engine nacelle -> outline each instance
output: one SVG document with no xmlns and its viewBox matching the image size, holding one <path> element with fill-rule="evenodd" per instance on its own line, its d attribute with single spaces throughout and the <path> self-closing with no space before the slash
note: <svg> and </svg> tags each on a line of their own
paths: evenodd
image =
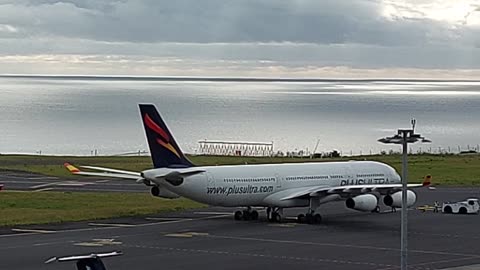
<svg viewBox="0 0 480 270">
<path fill-rule="evenodd" d="M 378 200 L 376 196 L 372 194 L 364 194 L 352 198 L 348 198 L 346 201 L 346 207 L 352 209 L 360 211 L 372 211 L 376 208 L 378 204 Z"/>
<path fill-rule="evenodd" d="M 386 195 L 383 200 L 385 205 L 397 208 L 401 208 L 402 204 L 402 191 L 398 191 L 390 195 Z M 413 206 L 415 204 L 416 200 L 416 195 L 413 191 L 409 190 L 407 190 L 407 207 Z"/>
<path fill-rule="evenodd" d="M 161 188 L 157 186 L 153 186 L 151 189 L 151 194 L 156 197 L 166 198 L 171 199 L 179 198 L 180 196 L 164 188 Z"/>
</svg>

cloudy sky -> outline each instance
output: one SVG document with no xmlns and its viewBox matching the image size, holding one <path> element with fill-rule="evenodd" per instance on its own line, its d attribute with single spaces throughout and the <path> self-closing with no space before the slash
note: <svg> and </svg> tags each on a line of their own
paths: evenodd
<svg viewBox="0 0 480 270">
<path fill-rule="evenodd" d="M 0 74 L 73 74 L 96 75 L 177 76 L 332 77 L 403 77 L 480 79 L 480 0 L 180 0 L 20 0 L 10 1 L 0 0 Z"/>
</svg>

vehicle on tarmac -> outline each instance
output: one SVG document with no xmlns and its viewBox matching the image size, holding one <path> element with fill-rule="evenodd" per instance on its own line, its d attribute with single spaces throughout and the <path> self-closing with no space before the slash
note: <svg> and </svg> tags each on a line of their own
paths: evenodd
<svg viewBox="0 0 480 270">
<path fill-rule="evenodd" d="M 394 209 L 402 206 L 401 179 L 395 169 L 384 163 L 368 161 L 318 162 L 248 165 L 200 166 L 195 166 L 182 152 L 155 107 L 150 104 L 140 104 L 139 106 L 152 159 L 155 168 L 139 172 L 91 166 L 81 167 L 98 172 L 82 171 L 73 165 L 66 163 L 66 167 L 71 173 L 80 175 L 114 177 L 134 180 L 138 183 L 143 183 L 151 188 L 151 195 L 166 198 L 177 198 L 182 196 L 208 205 L 234 207 L 245 207 L 244 211 L 236 211 L 233 217 L 237 220 L 255 220 L 259 218 L 255 207 L 266 207 L 267 219 L 272 222 L 280 222 L 283 217 L 283 209 L 291 207 L 308 207 L 307 213 L 298 215 L 298 221 L 308 223 L 320 223 L 322 218 L 317 210 L 321 204 L 333 201 L 344 200 L 347 208 L 368 212 L 378 212 L 380 201 Z M 407 207 L 415 205 L 417 195 L 411 190 L 407 191 Z M 430 178 L 426 177 L 422 184 L 408 184 L 408 188 L 418 188 L 430 185 Z"/>
<path fill-rule="evenodd" d="M 452 202 L 444 202 L 442 205 L 442 211 L 443 213 L 452 214 L 478 214 L 480 210 L 479 200 L 476 198 L 470 198 L 464 201 L 456 202 L 450 203 Z"/>
</svg>

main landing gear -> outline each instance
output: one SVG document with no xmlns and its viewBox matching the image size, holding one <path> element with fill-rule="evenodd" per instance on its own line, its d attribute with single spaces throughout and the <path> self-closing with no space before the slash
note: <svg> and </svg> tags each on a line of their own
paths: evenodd
<svg viewBox="0 0 480 270">
<path fill-rule="evenodd" d="M 311 198 L 309 204 L 309 208 L 306 214 L 298 214 L 297 219 L 298 223 L 315 224 L 320 224 L 322 221 L 322 217 L 319 213 L 315 213 L 315 209 L 319 208 L 320 202 L 318 198 Z"/>
<path fill-rule="evenodd" d="M 320 214 L 316 214 L 313 212 L 305 214 L 299 214 L 297 217 L 297 219 L 298 223 L 315 224 L 319 224 L 322 222 L 322 218 Z"/>
<path fill-rule="evenodd" d="M 234 214 L 234 219 L 237 220 L 258 220 L 259 215 L 258 212 L 250 207 L 248 207 L 248 208 L 242 211 L 236 211 Z"/>
<path fill-rule="evenodd" d="M 237 220 L 258 220 L 259 216 L 258 212 L 250 207 L 246 207 L 248 208 L 242 211 L 236 211 L 234 214 L 234 219 Z M 269 207 L 266 209 L 267 219 L 270 222 L 278 222 L 278 223 L 282 221 L 283 213 L 283 209 L 278 207 Z"/>
</svg>

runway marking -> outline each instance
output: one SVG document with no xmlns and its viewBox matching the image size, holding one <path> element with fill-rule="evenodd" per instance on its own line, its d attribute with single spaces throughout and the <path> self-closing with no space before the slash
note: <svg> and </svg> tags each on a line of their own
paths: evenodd
<svg viewBox="0 0 480 270">
<path fill-rule="evenodd" d="M 441 268 L 444 270 L 471 270 L 480 269 L 480 264 L 476 264 L 474 265 L 466 265 L 457 267 L 445 268 Z"/>
<path fill-rule="evenodd" d="M 193 220 L 203 220 L 214 219 L 228 217 L 232 216 L 232 214 L 228 214 L 224 215 L 219 215 L 207 217 L 192 219 Z"/>
<path fill-rule="evenodd" d="M 213 235 L 209 235 L 205 237 L 224 239 L 228 239 L 249 241 L 268 242 L 275 243 L 304 245 L 323 246 L 337 247 L 346 248 L 367 249 L 387 251 L 393 251 L 397 252 L 401 249 L 395 248 L 382 247 L 370 246 L 359 245 L 343 244 L 327 243 L 315 242 L 308 242 L 289 240 L 263 239 L 263 238 L 240 237 Z M 459 253 L 444 252 L 440 251 L 416 250 L 409 250 L 409 252 L 414 253 L 426 254 L 445 255 L 465 257 L 471 257 L 480 258 L 480 255 L 475 254 Z"/>
<path fill-rule="evenodd" d="M 203 215 L 224 215 L 229 214 L 227 215 L 232 215 L 232 212 L 194 212 L 194 214 Z"/>
<path fill-rule="evenodd" d="M 28 177 L 25 179 L 36 180 L 40 180 L 55 179 L 60 179 L 57 177 Z"/>
<path fill-rule="evenodd" d="M 34 189 L 43 188 L 51 186 L 56 185 L 59 183 L 62 183 L 60 182 L 49 182 L 51 183 L 46 183 L 38 185 L 32 186 L 31 185 L 30 189 Z"/>
<path fill-rule="evenodd" d="M 90 242 L 86 242 L 74 243 L 75 246 L 103 246 L 116 245 L 120 245 L 123 243 L 119 241 L 115 241 L 115 239 L 92 239 L 92 241 Z"/>
<path fill-rule="evenodd" d="M 164 235 L 167 237 L 174 237 L 187 238 L 191 238 L 195 236 L 206 236 L 210 235 L 208 233 L 192 232 L 184 232 L 180 233 L 169 233 Z"/>
<path fill-rule="evenodd" d="M 186 233 L 188 234 L 182 233 L 170 233 L 172 234 L 167 234 L 164 236 L 169 237 L 173 237 L 188 238 L 192 238 L 193 236 L 193 235 Z"/>
<path fill-rule="evenodd" d="M 46 234 L 51 233 L 56 233 L 56 231 L 48 230 L 31 229 L 26 229 L 14 228 L 10 230 L 16 232 L 34 233 Z"/>
<path fill-rule="evenodd" d="M 42 189 L 38 189 L 31 191 L 34 192 L 40 192 L 53 190 L 56 188 L 44 188 Z"/>
<path fill-rule="evenodd" d="M 285 256 L 265 254 L 251 253 L 245 253 L 213 250 L 197 249 L 176 248 L 140 245 L 128 245 L 128 244 L 124 247 L 129 247 L 147 249 L 153 249 L 178 252 L 194 253 L 198 253 L 214 255 L 241 256 L 262 258 L 271 259 L 289 260 L 296 261 L 308 262 L 317 263 L 331 263 L 336 264 L 340 263 L 342 264 L 361 265 L 365 265 L 379 267 L 395 267 L 394 265 L 384 264 L 369 262 L 347 261 L 348 260 L 330 259 L 307 257 L 303 257 Z"/>
<path fill-rule="evenodd" d="M 145 193 L 148 191 L 144 190 L 135 190 L 117 189 L 103 188 L 82 188 L 85 186 L 82 186 L 81 191 L 88 191 L 107 192 L 120 192 L 139 193 Z M 63 188 L 67 188 L 64 190 L 70 190 L 69 187 L 75 187 L 73 186 L 66 186 Z"/>
<path fill-rule="evenodd" d="M 28 184 L 43 184 L 46 182 L 44 181 L 26 181 L 10 180 L 1 180 L 3 184 L 4 183 L 9 183 L 25 185 Z"/>
<path fill-rule="evenodd" d="M 55 182 L 51 182 L 33 186 L 30 187 L 30 189 L 36 189 L 54 186 L 63 187 L 76 186 L 74 187 L 81 186 L 82 186 L 94 184 L 95 183 L 87 182 L 68 181 L 59 181 Z"/>
<path fill-rule="evenodd" d="M 159 221 L 165 220 L 163 221 L 174 221 L 183 220 L 187 218 L 171 218 L 155 217 L 147 217 L 144 219 L 148 220 Z"/>
<path fill-rule="evenodd" d="M 88 185 L 94 184 L 95 183 L 87 182 L 76 182 L 70 181 L 72 182 L 66 182 L 55 184 L 58 186 L 64 187 L 65 186 L 69 187 L 70 186 L 76 186 L 74 187 L 80 186 L 82 187 Z"/>
<path fill-rule="evenodd" d="M 435 261 L 427 262 L 425 263 L 413 264 L 410 266 L 419 266 L 433 264 L 443 263 L 447 263 L 459 261 L 463 261 L 473 259 L 478 259 L 478 257 L 468 257 L 466 258 L 461 258 L 445 260 Z M 480 265 L 476 265 L 476 266 L 480 266 Z M 476 269 L 480 269 L 480 268 L 476 268 Z"/>
<path fill-rule="evenodd" d="M 411 264 L 408 266 L 409 268 L 422 267 L 423 265 L 427 265 L 443 263 L 449 263 L 458 261 L 462 261 L 474 259 L 478 259 L 478 257 L 468 257 L 466 258 L 461 258 L 445 260 L 435 261 L 428 262 L 415 264 Z M 463 270 L 480 269 L 480 264 L 475 264 L 477 265 L 472 265 L 456 267 L 448 268 L 442 268 L 440 269 L 447 270 L 454 270 L 458 269 L 459 270 Z M 388 268 L 376 269 L 379 270 L 389 270 L 398 269 L 398 265 L 397 267 L 392 267 Z M 469 268 L 467 267 L 472 267 L 470 266 L 474 266 L 474 268 Z M 437 267 L 432 268 L 437 270 Z M 426 269 L 433 269 L 431 268 L 423 268 Z M 466 267 L 468 268 L 463 268 Z"/>
<path fill-rule="evenodd" d="M 54 245 L 60 243 L 64 243 L 62 242 L 48 242 L 46 243 L 37 243 L 32 245 L 35 246 L 41 246 Z"/>
<path fill-rule="evenodd" d="M 273 227 L 281 227 L 292 228 L 297 226 L 299 224 L 293 223 L 278 223 L 276 224 L 268 224 L 268 226 Z"/>
<path fill-rule="evenodd" d="M 126 227 L 118 226 L 113 226 L 119 224 L 111 224 L 93 223 L 89 223 L 89 226 L 93 226 L 88 228 L 71 229 L 57 230 L 56 233 L 65 233 L 80 232 L 100 230 L 108 230 L 121 228 L 136 227 L 141 227 L 161 225 L 184 222 L 193 221 L 206 220 L 226 217 L 232 215 L 231 214 L 227 215 L 221 215 L 199 218 L 194 219 L 188 218 L 178 220 L 166 221 L 153 222 L 149 223 L 135 225 L 127 224 L 122 224 L 128 226 Z M 37 232 L 29 232 L 31 233 L 13 234 L 0 234 L 0 238 L 12 237 L 32 235 L 40 234 Z"/>
<path fill-rule="evenodd" d="M 94 182 L 98 183 L 106 183 L 111 181 L 109 180 L 99 180 Z"/>
<path fill-rule="evenodd" d="M 103 245 L 95 243 L 84 242 L 82 243 L 76 243 L 73 245 L 77 246 L 92 247 L 99 247 L 103 246 Z"/>
<path fill-rule="evenodd" d="M 127 224 L 111 223 L 88 223 L 89 226 L 93 226 L 108 227 L 135 227 L 139 225 Z"/>
<path fill-rule="evenodd" d="M 208 236 L 209 234 L 210 233 L 206 233 L 194 232 L 190 232 L 188 233 L 194 236 Z"/>
</svg>

